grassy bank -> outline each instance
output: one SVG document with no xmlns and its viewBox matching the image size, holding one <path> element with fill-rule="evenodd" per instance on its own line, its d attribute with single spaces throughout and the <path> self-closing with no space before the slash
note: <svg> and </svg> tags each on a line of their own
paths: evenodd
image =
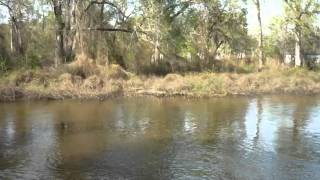
<svg viewBox="0 0 320 180">
<path fill-rule="evenodd" d="M 284 67 L 280 68 L 268 67 L 261 72 L 233 73 L 215 73 L 211 72 L 193 73 L 188 73 L 183 75 L 175 74 L 169 74 L 163 77 L 155 76 L 139 76 L 125 71 L 117 65 L 105 66 L 95 65 L 87 61 L 79 60 L 58 69 L 46 69 L 30 70 L 22 69 L 8 72 L 2 75 L 0 81 L 0 101 L 14 101 L 20 99 L 65 99 L 69 98 L 78 99 L 103 99 L 115 96 L 142 96 L 146 95 L 163 97 L 164 96 L 206 97 L 234 95 L 282 94 L 302 94 L 306 95 L 315 94 L 320 94 L 320 73 L 303 69 L 287 68 Z"/>
</svg>

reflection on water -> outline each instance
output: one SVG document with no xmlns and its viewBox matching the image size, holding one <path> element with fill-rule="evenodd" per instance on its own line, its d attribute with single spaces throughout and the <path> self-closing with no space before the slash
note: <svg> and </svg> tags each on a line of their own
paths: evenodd
<svg viewBox="0 0 320 180">
<path fill-rule="evenodd" d="M 285 97 L 241 98 L 222 98 L 206 100 L 164 99 L 145 98 L 135 99 L 116 99 L 103 102 L 92 101 L 86 102 L 73 101 L 37 102 L 21 102 L 5 104 L 0 104 L 0 179 L 6 178 L 13 179 L 84 179 L 320 179 L 320 98 L 314 97 Z"/>
</svg>

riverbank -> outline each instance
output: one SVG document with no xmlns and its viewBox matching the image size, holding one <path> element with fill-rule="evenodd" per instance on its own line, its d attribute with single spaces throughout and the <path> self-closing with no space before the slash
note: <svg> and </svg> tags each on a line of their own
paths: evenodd
<svg viewBox="0 0 320 180">
<path fill-rule="evenodd" d="M 216 73 L 210 72 L 179 74 L 169 74 L 163 77 L 155 76 L 140 76 L 125 71 L 117 65 L 105 66 L 94 65 L 90 63 L 76 61 L 76 62 L 57 69 L 19 70 L 8 72 L 0 78 L 0 101 L 14 101 L 24 99 L 105 99 L 110 97 L 125 96 L 149 96 L 166 97 L 170 96 L 199 97 L 211 97 L 237 95 L 242 95 L 247 96 L 251 95 L 274 94 L 294 94 L 305 95 L 320 94 L 320 73 L 303 69 L 289 68 L 279 68 L 275 69 L 267 68 L 261 72 L 243 73 Z"/>
</svg>

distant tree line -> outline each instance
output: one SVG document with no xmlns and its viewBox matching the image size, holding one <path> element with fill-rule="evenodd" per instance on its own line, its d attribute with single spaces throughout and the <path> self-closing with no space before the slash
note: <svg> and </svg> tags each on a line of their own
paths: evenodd
<svg viewBox="0 0 320 180">
<path fill-rule="evenodd" d="M 234 57 L 249 59 L 253 62 L 256 56 L 260 70 L 265 63 L 266 57 L 283 58 L 286 53 L 294 54 L 295 66 L 301 66 L 305 65 L 303 53 L 318 51 L 320 30 L 316 25 L 317 15 L 320 11 L 320 3 L 316 0 L 283 0 L 285 7 L 285 16 L 275 19 L 271 27 L 271 34 L 266 34 L 263 30 L 263 23 L 261 15 L 262 4 L 267 2 L 258 0 L 123 0 L 0 0 L 1 13 L 0 38 L 0 61 L 8 67 L 33 66 L 31 67 L 44 65 L 58 67 L 63 64 L 74 60 L 77 55 L 82 54 L 100 64 L 116 63 L 129 70 L 140 73 L 163 73 L 175 71 L 211 70 L 217 59 L 230 59 Z M 248 34 L 247 11 L 243 4 L 252 2 L 257 11 L 257 19 L 259 23 L 259 31 L 255 37 Z"/>
</svg>

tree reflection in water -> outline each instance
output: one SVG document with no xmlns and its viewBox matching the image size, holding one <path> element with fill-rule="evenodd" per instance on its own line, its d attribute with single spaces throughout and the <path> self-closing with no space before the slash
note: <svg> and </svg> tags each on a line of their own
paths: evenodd
<svg viewBox="0 0 320 180">
<path fill-rule="evenodd" d="M 197 178 L 220 179 L 248 179 L 255 177 L 266 179 L 273 177 L 277 179 L 287 179 L 291 177 L 315 179 L 319 179 L 320 157 L 320 128 L 318 128 L 320 113 L 319 98 L 311 97 L 262 97 L 256 98 L 236 97 L 209 99 L 198 99 L 188 100 L 180 98 L 166 98 L 162 99 L 148 98 L 115 99 L 102 102 L 92 101 L 81 102 L 77 101 L 25 102 L 6 104 L 0 104 L 0 178 L 22 178 L 37 179 L 41 178 L 68 179 L 94 179 L 98 178 L 123 179 L 191 179 Z"/>
</svg>

